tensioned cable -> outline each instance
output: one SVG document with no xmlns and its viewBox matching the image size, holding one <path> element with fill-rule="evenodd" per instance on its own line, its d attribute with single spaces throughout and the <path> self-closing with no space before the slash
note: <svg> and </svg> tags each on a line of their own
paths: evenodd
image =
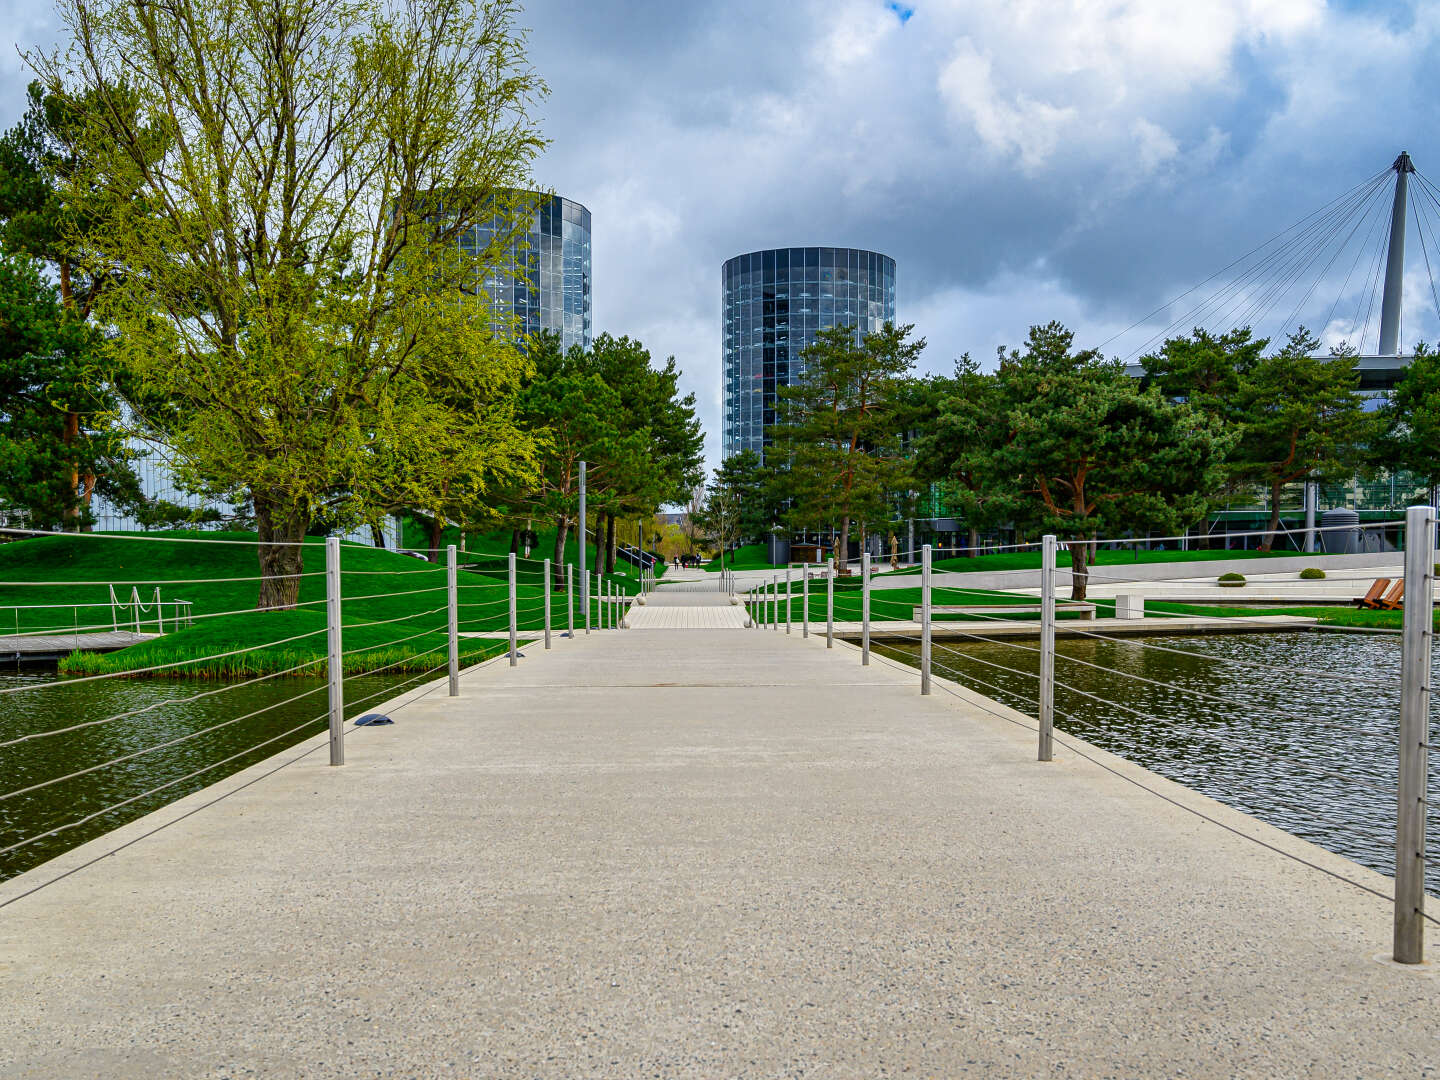
<svg viewBox="0 0 1440 1080">
<path fill-rule="evenodd" d="M 231 718 L 155 745 L 114 758 L 108 761 L 17 789 L 0 794 L 0 802 L 41 789 L 118 764 L 144 756 L 157 750 L 164 749 L 256 716 L 283 705 L 287 705 L 318 692 L 328 690 L 328 686 L 318 686 L 245 714 Z"/>
<path fill-rule="evenodd" d="M 342 602 L 355 602 L 374 599 L 386 599 L 399 596 L 414 595 L 430 592 L 443 591 L 448 588 L 444 583 L 434 586 L 418 589 L 404 590 L 357 596 L 341 596 Z"/>
<path fill-rule="evenodd" d="M 224 539 L 160 536 L 143 534 L 92 532 L 60 532 L 9 527 L 0 527 L 0 535 L 17 535 L 27 537 L 61 536 L 69 538 L 82 537 L 113 540 L 144 541 L 159 543 L 192 543 L 281 547 L 311 547 L 323 551 L 323 539 L 301 542 Z M 373 550 L 366 545 L 352 544 L 357 549 Z"/>
<path fill-rule="evenodd" d="M 0 587 L 22 587 L 29 586 L 60 587 L 144 585 L 149 586 L 249 582 L 259 582 L 266 579 L 257 574 L 238 577 L 164 579 L 135 579 L 102 581 L 94 580 L 52 581 L 0 581 Z M 279 574 L 270 576 L 269 580 L 292 580 L 301 578 L 325 576 L 326 570 L 291 574 Z M 7 608 L 14 605 L 0 605 Z M 175 601 L 165 600 L 167 604 Z M 344 571 L 348 574 L 355 571 Z"/>
<path fill-rule="evenodd" d="M 1345 298 L 1349 283 L 1355 271 L 1373 248 L 1372 247 L 1385 220 L 1383 199 L 1377 202 L 1373 220 L 1366 232 L 1364 238 L 1357 247 L 1355 256 L 1326 317 L 1323 329 L 1329 327 L 1341 302 Z"/>
<path fill-rule="evenodd" d="M 328 745 L 328 735 L 325 740 L 230 790 L 221 794 L 162 824 L 46 881 L 0 903 L 0 908 L 7 906 L 121 851 L 251 786 Z M 426 688 L 388 711 L 393 714 L 446 684 L 438 680 L 435 686 Z M 476 671 L 504 659 L 505 652 L 497 656 L 485 659 L 463 670 L 462 675 Z M 369 730 L 358 728 L 353 731 Z M 347 729 L 347 737 L 352 731 Z"/>
<path fill-rule="evenodd" d="M 1432 299 L 1436 308 L 1437 317 L 1440 317 L 1440 292 L 1437 292 L 1434 276 L 1429 257 L 1429 247 L 1435 243 L 1435 234 L 1433 222 L 1430 228 L 1430 236 L 1428 241 L 1424 229 L 1426 215 L 1420 212 L 1424 202 L 1423 197 L 1417 201 L 1413 192 L 1409 192 L 1411 204 L 1416 216 L 1417 226 L 1421 242 L 1421 247 L 1427 271 L 1427 276 L 1432 294 Z"/>
<path fill-rule="evenodd" d="M 325 663 L 325 657 L 321 657 L 278 671 L 256 676 L 218 688 L 182 698 L 170 698 L 158 700 L 140 708 L 101 719 L 79 723 L 58 729 L 28 734 L 0 742 L 0 749 L 21 743 L 71 732 L 108 723 L 117 720 L 132 718 L 150 711 L 167 706 L 188 704 L 203 698 L 214 696 L 242 687 L 290 674 Z"/>
<path fill-rule="evenodd" d="M 175 660 L 147 667 L 127 669 L 123 671 L 67 679 L 16 687 L 0 688 L 0 695 L 57 686 L 71 686 L 111 678 L 126 677 L 198 663 L 256 651 L 329 632 L 324 626 L 316 630 L 282 639 L 244 648 L 207 656 Z"/>
<path fill-rule="evenodd" d="M 1366 311 L 1365 320 L 1361 329 L 1358 351 L 1363 354 L 1364 350 L 1364 340 L 1367 333 L 1374 302 L 1378 294 L 1382 267 L 1384 263 L 1385 245 L 1381 244 L 1377 249 L 1368 292 L 1369 299 L 1366 303 Z M 1363 301 L 1366 294 L 1362 294 Z"/>
<path fill-rule="evenodd" d="M 405 637 L 394 639 L 378 645 L 359 646 L 339 653 L 342 657 L 365 653 L 372 653 L 425 636 L 435 634 L 444 634 L 448 628 L 443 624 L 440 628 L 423 630 Z M 441 648 L 439 644 L 434 648 Z M 434 651 L 431 649 L 424 652 Z"/>
<path fill-rule="evenodd" d="M 348 623 L 342 624 L 341 630 L 349 630 L 406 621 L 446 611 L 448 610 L 448 604 L 440 607 L 393 618 L 360 623 Z"/>
<path fill-rule="evenodd" d="M 1380 898 L 1388 903 L 1394 904 L 1394 897 L 1238 829 L 1147 785 L 1085 752 L 1057 731 L 1052 736 L 1055 741 L 1081 758 L 1138 788 L 1242 838 L 1253 842 L 1273 852 Z M 1038 732 L 1038 725 L 1033 726 L 987 707 L 982 703 L 955 692 L 942 677 L 933 683 L 946 692 L 969 705 L 1031 732 Z M 913 667 L 897 663 L 880 654 L 879 659 L 897 669 L 913 671 Z M 1427 920 L 1440 925 L 1440 920 L 1422 912 Z M 1057 714 L 1072 720 L 1069 715 L 1057 709 Z"/>
<path fill-rule="evenodd" d="M 1326 212 L 1336 205 L 1349 199 L 1355 192 L 1388 174 L 1391 170 L 1387 169 L 1364 180 L 1331 201 L 1250 250 L 1195 285 L 1164 303 L 1134 323 L 1102 342 L 1097 348 L 1102 350 L 1112 342 L 1145 324 L 1156 315 L 1166 310 L 1189 295 L 1305 223 L 1315 216 Z"/>
</svg>

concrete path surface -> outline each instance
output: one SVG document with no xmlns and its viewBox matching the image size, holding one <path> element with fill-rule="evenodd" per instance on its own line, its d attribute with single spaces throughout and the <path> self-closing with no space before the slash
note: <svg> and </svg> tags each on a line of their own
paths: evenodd
<svg viewBox="0 0 1440 1080">
<path fill-rule="evenodd" d="M 1412 1077 L 1440 1075 L 1440 977 L 1386 964 L 1392 912 L 1384 901 L 1253 842 L 1251 836 L 1383 892 L 1388 880 L 1067 738 L 1050 765 L 1034 762 L 1034 736 L 1020 716 L 938 680 L 934 696 L 918 697 L 915 672 L 812 637 L 697 630 L 685 633 L 600 632 L 466 674 L 459 701 L 436 692 L 394 712 L 394 727 L 351 729 L 345 768 L 328 768 L 322 751 L 268 774 L 295 749 L 0 886 L 1 903 L 130 840 L 134 844 L 0 910 L 0 1076 L 15 1078 L 324 1077 Z"/>
</svg>

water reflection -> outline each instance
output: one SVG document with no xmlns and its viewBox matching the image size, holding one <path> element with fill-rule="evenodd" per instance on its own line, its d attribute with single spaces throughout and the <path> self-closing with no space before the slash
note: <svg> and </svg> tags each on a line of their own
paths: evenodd
<svg viewBox="0 0 1440 1080">
<path fill-rule="evenodd" d="M 1104 640 L 1062 637 L 1057 643 L 1055 707 L 1057 727 L 1303 838 L 1393 877 L 1399 695 L 1400 642 L 1397 636 L 1338 633 L 1306 633 Z M 934 643 L 935 671 L 1033 716 L 1037 710 L 1038 653 L 1034 641 Z M 918 663 L 918 646 L 888 644 L 879 650 L 911 664 Z M 1427 890 L 1440 895 L 1440 864 L 1427 866 Z M 1440 838 L 1440 806 L 1429 807 L 1428 835 Z M 1431 749 L 1432 777 L 1440 765 L 1440 752 Z"/>
</svg>

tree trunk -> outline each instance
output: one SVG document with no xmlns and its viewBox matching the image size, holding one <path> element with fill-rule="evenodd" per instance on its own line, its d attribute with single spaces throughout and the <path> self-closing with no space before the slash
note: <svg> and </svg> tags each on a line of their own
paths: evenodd
<svg viewBox="0 0 1440 1080">
<path fill-rule="evenodd" d="M 969 549 L 968 556 L 973 558 L 978 556 L 979 538 L 979 533 L 978 528 L 971 526 L 968 530 L 967 542 Z"/>
<path fill-rule="evenodd" d="M 1267 533 L 1263 537 L 1259 550 L 1267 553 L 1272 550 L 1276 531 L 1278 530 L 1281 511 L 1280 506 L 1280 499 L 1282 482 L 1277 480 L 1272 482 L 1270 486 L 1270 515 Z"/>
<path fill-rule="evenodd" d="M 370 526 L 373 545 L 378 549 L 386 549 L 385 537 L 383 529 L 380 525 L 373 523 Z"/>
<path fill-rule="evenodd" d="M 841 517 L 841 524 L 839 538 L 836 548 L 835 555 L 837 574 L 842 576 L 849 575 L 848 545 L 850 522 L 850 517 L 846 515 Z"/>
<path fill-rule="evenodd" d="M 1088 587 L 1090 543 L 1086 541 L 1075 541 L 1068 544 L 1072 559 L 1072 584 L 1071 599 L 1075 601 L 1086 601 Z"/>
<path fill-rule="evenodd" d="M 300 545 L 309 525 L 309 514 L 299 507 L 284 505 L 280 500 L 251 491 L 259 538 L 257 551 L 261 577 L 257 606 L 257 610 L 288 610 L 296 607 L 303 568 L 303 550 Z"/>
<path fill-rule="evenodd" d="M 618 549 L 616 535 L 616 521 L 614 513 L 607 513 L 605 529 L 606 559 L 606 573 L 614 575 L 616 568 Z"/>
<path fill-rule="evenodd" d="M 565 587 L 565 551 L 569 528 L 569 521 L 566 515 L 561 514 L 557 516 L 556 527 L 556 537 L 553 554 L 552 569 L 552 591 L 563 591 Z"/>
<path fill-rule="evenodd" d="M 511 538 L 509 548 L 509 553 L 518 555 L 520 554 L 519 550 L 520 534 L 519 529 L 512 529 Z"/>
<path fill-rule="evenodd" d="M 429 549 L 431 562 L 439 566 L 440 560 L 440 550 L 445 524 L 444 518 L 436 515 L 431 524 Z"/>
</svg>

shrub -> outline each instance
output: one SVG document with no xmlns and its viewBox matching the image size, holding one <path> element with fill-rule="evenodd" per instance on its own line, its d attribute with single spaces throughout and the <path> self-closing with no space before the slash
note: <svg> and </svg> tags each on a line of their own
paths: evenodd
<svg viewBox="0 0 1440 1080">
<path fill-rule="evenodd" d="M 1218 585 L 1226 587 L 1240 587 L 1246 585 L 1246 580 L 1244 576 L 1237 572 L 1228 572 L 1218 577 Z"/>
<path fill-rule="evenodd" d="M 1300 571 L 1299 578 L 1303 580 L 1315 580 L 1324 579 L 1326 575 L 1323 569 L 1316 567 L 1306 567 Z"/>
</svg>

